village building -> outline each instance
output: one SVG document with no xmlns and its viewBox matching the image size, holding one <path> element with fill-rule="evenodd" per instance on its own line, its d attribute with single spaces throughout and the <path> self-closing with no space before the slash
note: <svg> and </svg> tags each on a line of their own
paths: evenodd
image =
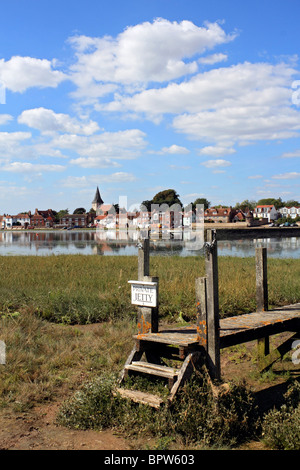
<svg viewBox="0 0 300 470">
<path fill-rule="evenodd" d="M 233 219 L 237 212 L 236 210 L 232 209 L 232 207 L 210 207 L 212 208 L 207 208 L 204 212 L 204 221 L 209 222 L 216 222 L 227 223 L 232 222 Z"/>
<path fill-rule="evenodd" d="M 30 218 L 30 225 L 34 227 L 35 228 L 48 228 L 53 227 L 53 226 L 55 222 L 55 217 L 52 211 L 52 209 L 45 210 L 43 211 L 36 208 L 34 213 Z"/>
<path fill-rule="evenodd" d="M 84 227 L 88 226 L 89 222 L 89 214 L 84 213 L 82 214 L 65 214 L 60 220 L 60 224 L 67 227 Z"/>
<path fill-rule="evenodd" d="M 14 227 L 18 227 L 27 228 L 30 224 L 30 217 L 31 213 L 21 213 L 17 215 L 4 215 L 0 217 L 0 228 L 3 229 L 10 229 Z"/>
<path fill-rule="evenodd" d="M 280 213 L 281 217 L 288 217 L 292 219 L 295 219 L 296 217 L 300 217 L 300 206 L 296 206 L 288 207 L 286 206 L 281 208 L 277 211 Z"/>
<path fill-rule="evenodd" d="M 278 219 L 279 213 L 276 209 L 274 205 L 259 205 L 255 207 L 254 212 L 254 217 L 260 219 L 266 219 L 268 223 L 269 223 Z"/>
</svg>

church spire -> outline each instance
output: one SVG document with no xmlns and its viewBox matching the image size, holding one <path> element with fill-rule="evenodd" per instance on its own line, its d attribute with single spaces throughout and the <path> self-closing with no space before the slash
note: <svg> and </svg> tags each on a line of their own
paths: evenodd
<svg viewBox="0 0 300 470">
<path fill-rule="evenodd" d="M 92 207 L 97 213 L 97 209 L 103 204 L 103 201 L 100 195 L 99 189 L 97 185 L 97 189 L 95 195 L 95 196 L 92 202 Z"/>
</svg>

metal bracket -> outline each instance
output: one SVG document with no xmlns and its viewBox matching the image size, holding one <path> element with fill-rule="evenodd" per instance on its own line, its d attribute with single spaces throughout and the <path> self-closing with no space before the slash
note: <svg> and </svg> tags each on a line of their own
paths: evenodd
<svg viewBox="0 0 300 470">
<path fill-rule="evenodd" d="M 214 239 L 212 243 L 206 242 L 204 243 L 204 247 L 206 251 L 207 252 L 212 253 L 213 251 L 213 249 L 216 243 L 216 239 Z"/>
</svg>

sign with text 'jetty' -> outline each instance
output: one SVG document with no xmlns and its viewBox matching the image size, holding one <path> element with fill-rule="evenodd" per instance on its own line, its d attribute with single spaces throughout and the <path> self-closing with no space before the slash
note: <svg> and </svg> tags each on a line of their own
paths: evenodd
<svg viewBox="0 0 300 470">
<path fill-rule="evenodd" d="M 133 280 L 127 282 L 131 285 L 131 304 L 146 307 L 157 307 L 157 283 L 148 281 L 131 281 Z"/>
</svg>

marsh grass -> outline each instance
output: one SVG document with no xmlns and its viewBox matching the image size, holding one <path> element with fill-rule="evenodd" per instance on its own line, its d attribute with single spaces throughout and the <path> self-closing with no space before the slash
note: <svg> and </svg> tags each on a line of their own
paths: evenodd
<svg viewBox="0 0 300 470">
<path fill-rule="evenodd" d="M 80 388 L 83 382 L 104 372 L 119 371 L 132 346 L 132 335 L 135 328 L 135 324 L 120 320 L 114 324 L 110 322 L 99 325 L 81 326 L 73 326 L 52 324 L 38 317 L 32 312 L 26 311 L 3 315 L 0 319 L 0 338 L 6 345 L 6 365 L 0 365 L 0 407 L 12 406 L 16 411 L 24 411 L 39 403 L 51 400 L 72 390 Z"/>
<path fill-rule="evenodd" d="M 61 255 L 45 257 L 0 257 L 0 311 L 5 313 L 23 309 L 28 309 L 53 322 L 71 324 L 85 324 L 134 317 L 137 312 L 130 302 L 130 290 L 128 280 L 137 278 L 137 256 L 106 257 L 75 255 Z M 205 275 L 204 261 L 202 257 L 155 257 L 151 258 L 150 274 L 159 277 L 160 287 L 159 293 L 160 309 L 160 317 L 173 322 L 182 313 L 193 322 L 195 318 L 195 278 Z M 220 312 L 221 317 L 254 311 L 256 307 L 255 302 L 255 258 L 241 258 L 219 257 L 219 278 Z M 299 281 L 300 277 L 300 260 L 286 259 L 268 259 L 269 301 L 271 306 L 288 304 L 300 301 Z"/>
</svg>

